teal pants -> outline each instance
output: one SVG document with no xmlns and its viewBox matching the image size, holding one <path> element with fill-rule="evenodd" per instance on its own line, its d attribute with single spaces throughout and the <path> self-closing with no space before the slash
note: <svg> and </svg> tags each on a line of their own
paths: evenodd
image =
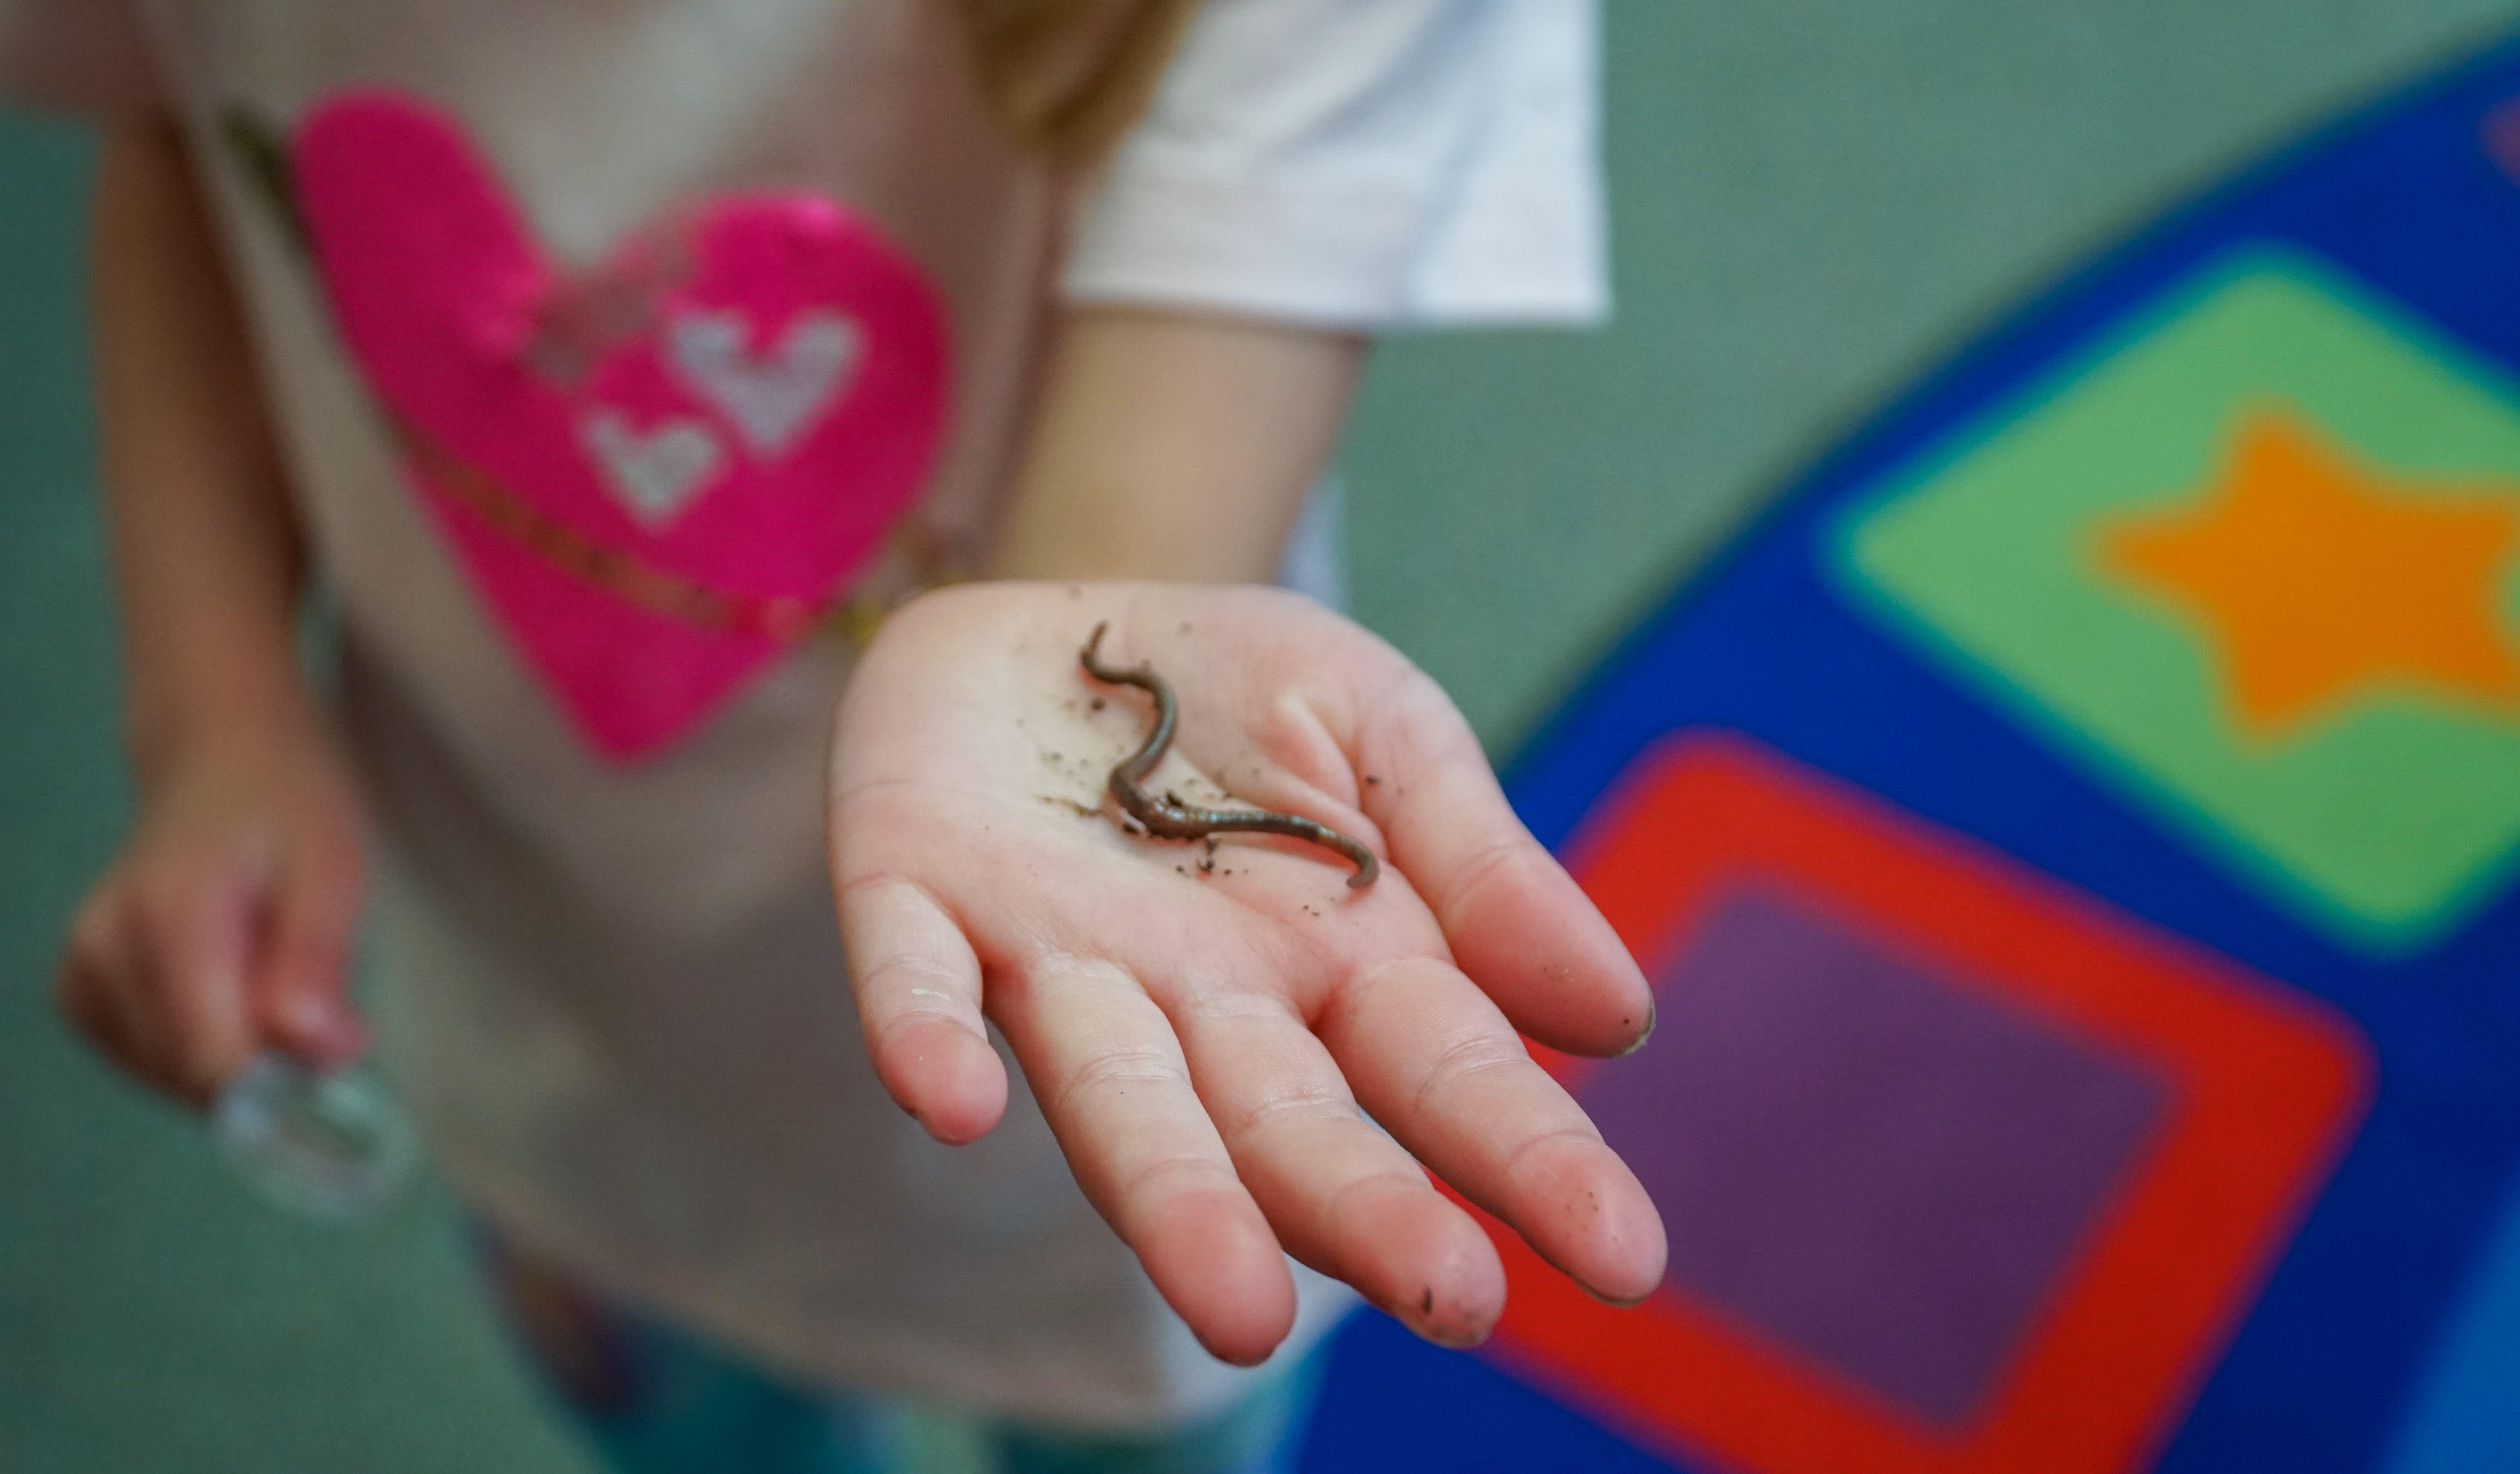
<svg viewBox="0 0 2520 1474">
<path fill-rule="evenodd" d="M 1015 1422 L 906 1400 L 789 1385 L 741 1357 L 666 1320 L 611 1301 L 491 1239 L 485 1241 L 484 1266 L 515 1332 L 546 1384 L 575 1418 L 614 1474 L 1294 1474 L 1325 1352 L 1266 1383 L 1238 1405 L 1203 1422 L 1157 1432 L 1110 1433 Z"/>
</svg>

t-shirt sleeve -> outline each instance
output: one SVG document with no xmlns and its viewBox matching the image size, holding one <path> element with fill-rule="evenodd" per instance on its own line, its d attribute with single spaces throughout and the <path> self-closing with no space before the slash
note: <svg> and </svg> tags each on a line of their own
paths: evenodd
<svg viewBox="0 0 2520 1474">
<path fill-rule="evenodd" d="M 144 112 L 159 107 L 161 97 L 155 67 L 139 23 L 124 0 L 0 0 L 0 101 L 40 110 L 102 114 Z"/>
<path fill-rule="evenodd" d="M 1484 323 L 1592 323 L 1606 313 L 1608 292 L 1598 144 L 1596 0 L 1206 0 L 1143 120 L 1121 144 L 1081 207 L 1061 285 L 1068 300 L 1216 308 L 1324 325 L 1386 328 Z"/>
</svg>

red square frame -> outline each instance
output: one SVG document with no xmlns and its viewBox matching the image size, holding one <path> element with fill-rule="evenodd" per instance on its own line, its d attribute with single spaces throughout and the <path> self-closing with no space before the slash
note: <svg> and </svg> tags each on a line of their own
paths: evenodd
<svg viewBox="0 0 2520 1474">
<path fill-rule="evenodd" d="M 2167 1083 L 2170 1108 L 1972 1419 L 1942 1427 L 1778 1344 L 1670 1281 L 1645 1305 L 1620 1312 L 1590 1299 L 1500 1224 L 1487 1222 L 1506 1260 L 1510 1299 L 1496 1350 L 1688 1456 L 1757 1474 L 2115 1474 L 2144 1464 L 2169 1438 L 2352 1138 L 2370 1098 L 2373 1053 L 2358 1028 L 2332 1008 L 1836 779 L 1804 767 L 1736 733 L 1700 729 L 1665 739 L 1615 782 L 1570 847 L 1570 869 L 1649 973 L 1675 957 L 1715 905 L 1744 883 L 1785 891 L 1932 964 L 1958 986 L 1984 989 L 2156 1074 Z M 1534 1049 L 1570 1089 L 1593 1063 Z"/>
</svg>

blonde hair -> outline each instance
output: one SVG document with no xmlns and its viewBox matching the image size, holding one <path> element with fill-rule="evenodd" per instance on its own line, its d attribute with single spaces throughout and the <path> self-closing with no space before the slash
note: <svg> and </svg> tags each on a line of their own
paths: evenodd
<svg viewBox="0 0 2520 1474">
<path fill-rule="evenodd" d="M 1146 108 L 1199 0 L 959 0 L 981 87 L 1003 124 L 1020 145 L 1058 165 L 1075 166 L 1091 163 L 1119 139 Z"/>
</svg>

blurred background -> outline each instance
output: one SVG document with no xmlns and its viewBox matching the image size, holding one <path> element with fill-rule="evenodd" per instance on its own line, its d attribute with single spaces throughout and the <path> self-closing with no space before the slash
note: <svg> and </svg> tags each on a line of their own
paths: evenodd
<svg viewBox="0 0 2520 1474">
<path fill-rule="evenodd" d="M 2322 119 L 2520 26 L 2515 0 L 1912 0 L 1893 7 L 1853 0 L 1606 0 L 1605 73 L 1618 316 L 1600 333 L 1428 336 L 1381 347 L 1346 444 L 1355 611 L 1448 685 L 1502 761 L 1629 624 L 1713 550 L 1809 455 L 1996 314 L 2163 207 Z M 343 1230 L 288 1220 L 248 1196 L 219 1165 L 193 1120 L 122 1084 L 69 1040 L 47 996 L 59 930 L 127 822 L 81 325 L 81 234 L 94 144 L 82 125 L 0 111 L 0 1467 L 12 1471 L 568 1471 L 589 1465 L 519 1375 L 474 1289 L 456 1219 L 436 1191 L 409 1195 L 379 1221 Z"/>
</svg>

